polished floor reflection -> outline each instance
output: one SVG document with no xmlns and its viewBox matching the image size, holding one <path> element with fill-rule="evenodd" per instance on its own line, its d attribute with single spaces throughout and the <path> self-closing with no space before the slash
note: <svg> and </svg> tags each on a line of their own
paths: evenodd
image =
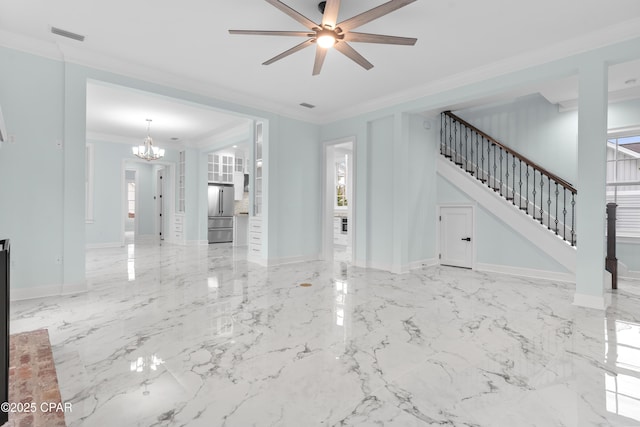
<svg viewBox="0 0 640 427">
<path fill-rule="evenodd" d="M 455 426 L 627 426 L 640 424 L 640 292 L 640 284 L 622 284 L 607 313 L 571 306 L 574 286 L 443 267 L 428 268 L 401 275 L 353 267 L 344 262 L 309 262 L 265 269 L 247 262 L 245 251 L 223 244 L 200 248 L 169 245 L 137 244 L 115 249 L 92 250 L 87 253 L 89 293 L 13 303 L 11 332 L 48 328 L 56 362 L 63 401 L 73 402 L 73 412 L 65 415 L 70 426 L 386 426 L 450 425 Z"/>
</svg>

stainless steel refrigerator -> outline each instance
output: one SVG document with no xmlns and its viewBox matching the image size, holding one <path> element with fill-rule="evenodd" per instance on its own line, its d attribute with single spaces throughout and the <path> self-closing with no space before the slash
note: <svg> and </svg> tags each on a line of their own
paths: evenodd
<svg viewBox="0 0 640 427">
<path fill-rule="evenodd" d="M 208 243 L 232 242 L 233 238 L 234 193 L 234 186 L 231 184 L 209 184 L 208 189 Z"/>
</svg>

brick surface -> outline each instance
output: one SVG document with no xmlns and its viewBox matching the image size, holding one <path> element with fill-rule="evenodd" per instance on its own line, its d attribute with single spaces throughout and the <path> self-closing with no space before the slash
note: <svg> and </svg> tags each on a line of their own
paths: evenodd
<svg viewBox="0 0 640 427">
<path fill-rule="evenodd" d="M 36 412 L 10 412 L 8 426 L 15 427 L 66 427 L 64 416 L 64 412 L 40 412 L 40 404 L 45 403 L 61 403 L 56 371 L 47 330 L 43 329 L 34 331 L 11 335 L 10 340 L 9 396 L 9 402 L 26 404 L 35 403 L 36 407 Z"/>
</svg>

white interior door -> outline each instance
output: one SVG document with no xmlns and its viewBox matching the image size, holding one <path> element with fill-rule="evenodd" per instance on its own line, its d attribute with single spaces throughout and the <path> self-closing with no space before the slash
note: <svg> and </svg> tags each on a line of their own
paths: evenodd
<svg viewBox="0 0 640 427">
<path fill-rule="evenodd" d="M 473 256 L 473 212 L 472 207 L 465 206 L 455 207 L 440 207 L 440 264 L 445 265 L 468 268 L 472 268 Z"/>
<path fill-rule="evenodd" d="M 164 202 L 163 196 L 164 190 L 164 169 L 159 169 L 157 172 L 157 195 L 156 199 L 157 203 L 158 218 L 158 231 L 160 240 L 164 240 Z"/>
</svg>

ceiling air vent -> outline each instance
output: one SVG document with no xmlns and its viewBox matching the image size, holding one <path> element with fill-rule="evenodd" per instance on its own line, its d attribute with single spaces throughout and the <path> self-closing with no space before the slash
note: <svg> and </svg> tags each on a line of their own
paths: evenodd
<svg viewBox="0 0 640 427">
<path fill-rule="evenodd" d="M 82 42 L 84 41 L 85 37 L 85 36 L 68 31 L 55 27 L 51 27 L 51 33 L 68 38 Z"/>
<path fill-rule="evenodd" d="M 316 107 L 317 106 L 307 103 L 302 103 L 298 105 L 300 105 L 300 106 L 311 109 Z"/>
</svg>

